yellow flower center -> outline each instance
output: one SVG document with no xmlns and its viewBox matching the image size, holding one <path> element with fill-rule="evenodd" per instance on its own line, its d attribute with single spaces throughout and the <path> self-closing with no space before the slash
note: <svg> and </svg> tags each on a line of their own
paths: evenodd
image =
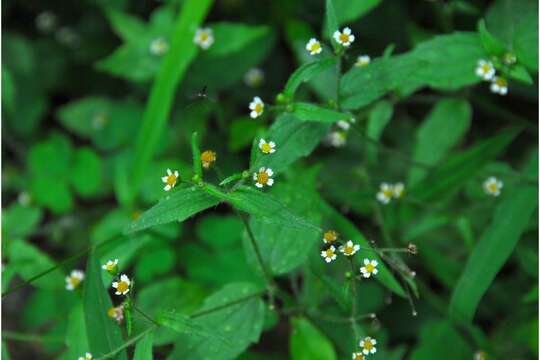
<svg viewBox="0 0 540 360">
<path fill-rule="evenodd" d="M 341 33 L 339 36 L 340 41 L 343 43 L 345 43 L 349 41 L 349 35 L 345 34 L 346 33 Z"/>
<path fill-rule="evenodd" d="M 507 83 L 505 79 L 501 78 L 497 78 L 495 82 L 498 86 L 502 87 L 506 87 L 507 85 Z"/>
<path fill-rule="evenodd" d="M 204 167 L 207 168 L 216 160 L 216 153 L 212 151 L 208 150 L 206 151 L 204 151 L 201 155 L 201 160 Z"/>
<path fill-rule="evenodd" d="M 264 104 L 260 103 L 256 103 L 254 111 L 257 113 L 262 113 L 264 106 Z"/>
<path fill-rule="evenodd" d="M 318 51 L 321 47 L 319 42 L 314 42 L 311 46 L 311 51 L 314 52 Z"/>
<path fill-rule="evenodd" d="M 118 292 L 123 293 L 128 290 L 129 286 L 130 285 L 126 282 L 122 281 L 121 280 L 118 284 L 117 288 Z"/>
<path fill-rule="evenodd" d="M 348 255 L 352 254 L 354 249 L 353 247 L 346 246 L 344 249 L 344 253 Z"/>
<path fill-rule="evenodd" d="M 174 186 L 177 180 L 177 177 L 173 174 L 169 175 L 168 176 L 166 182 L 170 187 Z"/>
<path fill-rule="evenodd" d="M 337 235 L 336 231 L 332 230 L 330 230 L 324 233 L 324 240 L 326 240 L 328 242 L 332 242 L 336 240 L 337 240 Z"/>
<path fill-rule="evenodd" d="M 393 193 L 392 189 L 385 189 L 387 190 L 383 190 L 383 193 L 385 197 L 389 198 L 391 197 Z"/>
<path fill-rule="evenodd" d="M 202 42 L 206 42 L 209 38 L 209 34 L 206 32 L 201 32 L 199 36 L 199 40 Z"/>
<path fill-rule="evenodd" d="M 366 265 L 365 264 L 366 271 L 369 273 L 373 272 L 375 268 L 371 263 Z"/>
<path fill-rule="evenodd" d="M 116 316 L 116 309 L 113 307 L 112 307 L 107 311 L 107 315 L 111 318 L 115 318 Z"/>
<path fill-rule="evenodd" d="M 497 192 L 498 190 L 498 188 L 497 183 L 493 182 L 488 185 L 488 189 L 492 192 Z"/>
<path fill-rule="evenodd" d="M 491 66 L 488 64 L 483 64 L 481 68 L 483 73 L 487 73 L 491 71 Z"/>
<path fill-rule="evenodd" d="M 106 269 L 107 271 L 111 271 L 114 270 L 114 269 L 116 265 L 113 263 L 109 263 L 107 264 L 106 265 Z"/>
<path fill-rule="evenodd" d="M 81 281 L 80 278 L 72 276 L 69 279 L 69 281 L 73 288 L 79 287 L 77 286 L 79 285 Z"/>
<path fill-rule="evenodd" d="M 329 257 L 330 258 L 334 256 L 334 251 L 330 248 L 326 250 L 326 257 Z"/>
<path fill-rule="evenodd" d="M 257 174 L 257 181 L 258 183 L 263 185 L 267 184 L 268 180 L 269 180 L 269 176 L 268 175 L 265 171 L 262 171 Z"/>
<path fill-rule="evenodd" d="M 368 350 L 368 351 L 374 348 L 374 346 L 372 342 L 370 341 L 372 340 L 365 340 L 364 343 L 364 349 Z"/>
<path fill-rule="evenodd" d="M 261 146 L 261 151 L 264 153 L 269 153 L 271 152 L 272 148 L 269 143 L 263 143 Z"/>
<path fill-rule="evenodd" d="M 355 360 L 365 360 L 365 357 L 360 353 L 356 353 L 354 359 Z"/>
</svg>

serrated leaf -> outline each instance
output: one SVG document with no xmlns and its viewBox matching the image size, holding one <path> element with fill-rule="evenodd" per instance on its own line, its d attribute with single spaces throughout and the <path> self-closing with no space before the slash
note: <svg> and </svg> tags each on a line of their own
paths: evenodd
<svg viewBox="0 0 540 360">
<path fill-rule="evenodd" d="M 308 82 L 319 74 L 335 66 L 336 62 L 334 57 L 327 58 L 304 64 L 297 69 L 289 78 L 282 93 L 289 99 L 293 99 L 297 89 L 303 83 Z"/>
<path fill-rule="evenodd" d="M 538 191 L 535 186 L 523 185 L 505 196 L 495 211 L 491 224 L 487 227 L 468 259 L 464 269 L 452 295 L 449 310 L 450 315 L 456 320 L 468 322 L 472 321 L 478 305 L 482 297 L 489 287 L 497 274 L 507 260 L 526 228 L 529 220 L 534 213 L 538 206 Z M 538 154 L 531 159 L 524 172 L 524 176 L 535 177 L 538 173 Z"/>
<path fill-rule="evenodd" d="M 129 224 L 125 231 L 128 234 L 161 224 L 165 224 L 174 221 L 181 222 L 201 211 L 218 204 L 219 200 L 209 195 L 200 189 L 194 186 L 181 185 L 175 190 L 171 191 L 172 193 L 167 195 L 150 209 L 145 212 L 136 220 Z"/>
<path fill-rule="evenodd" d="M 292 332 L 290 338 L 290 354 L 292 360 L 333 360 L 337 359 L 337 355 L 333 345 L 329 339 L 306 318 L 292 318 Z"/>
<path fill-rule="evenodd" d="M 292 103 L 293 109 L 292 115 L 298 119 L 302 121 L 310 121 L 326 123 L 331 124 L 340 120 L 349 121 L 352 117 L 352 115 L 345 113 L 322 107 L 321 106 L 309 103 Z"/>
</svg>

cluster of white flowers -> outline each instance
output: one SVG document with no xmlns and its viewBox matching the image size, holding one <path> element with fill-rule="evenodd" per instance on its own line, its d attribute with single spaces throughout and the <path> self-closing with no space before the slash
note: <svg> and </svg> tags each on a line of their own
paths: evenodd
<svg viewBox="0 0 540 360">
<path fill-rule="evenodd" d="M 336 248 L 334 245 L 338 239 L 338 233 L 334 230 L 327 230 L 323 235 L 323 241 L 326 245 L 325 249 L 321 251 L 321 257 L 328 263 L 334 261 L 337 257 Z M 352 256 L 357 253 L 360 249 L 360 245 L 356 244 L 351 240 L 348 240 L 345 244 L 338 247 L 339 251 L 345 256 Z"/>
<path fill-rule="evenodd" d="M 376 195 L 377 200 L 383 204 L 389 204 L 393 197 L 395 199 L 400 199 L 404 194 L 405 187 L 403 183 L 400 182 L 395 184 L 381 183 L 380 186 L 379 191 Z"/>
<path fill-rule="evenodd" d="M 491 82 L 490 87 L 491 92 L 497 94 L 502 95 L 506 95 L 508 92 L 508 83 L 506 79 L 502 77 L 496 75 L 496 70 L 492 62 L 487 60 L 482 59 L 478 61 L 477 66 L 475 72 L 482 80 Z"/>
<path fill-rule="evenodd" d="M 79 287 L 79 286 L 82 282 L 84 279 L 85 275 L 83 271 L 79 270 L 72 270 L 70 274 L 70 275 L 65 278 L 66 285 L 66 289 L 70 291 L 72 291 Z"/>
<path fill-rule="evenodd" d="M 340 120 L 336 122 L 336 123 L 333 129 L 326 135 L 325 142 L 328 146 L 334 147 L 338 148 L 346 145 L 348 133 L 350 129 L 350 122 L 346 120 Z"/>
</svg>

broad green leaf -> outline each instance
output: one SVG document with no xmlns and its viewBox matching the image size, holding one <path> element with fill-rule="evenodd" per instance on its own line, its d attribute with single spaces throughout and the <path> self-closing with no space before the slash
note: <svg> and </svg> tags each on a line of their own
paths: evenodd
<svg viewBox="0 0 540 360">
<path fill-rule="evenodd" d="M 99 156 L 89 147 L 81 147 L 75 152 L 72 167 L 70 171 L 69 176 L 72 185 L 79 194 L 84 197 L 90 197 L 95 195 L 102 190 L 103 174 L 103 165 Z"/>
<path fill-rule="evenodd" d="M 367 137 L 375 141 L 379 141 L 381 137 L 384 130 L 391 119 L 393 114 L 393 106 L 391 102 L 384 100 L 380 100 L 382 101 L 377 102 L 373 108 L 369 112 L 367 125 L 366 132 Z M 376 160 L 376 152 L 377 150 L 375 144 L 368 144 L 367 152 L 369 153 L 367 155 L 371 162 Z"/>
<path fill-rule="evenodd" d="M 203 358 L 210 358 L 218 360 L 234 359 L 246 349 L 250 344 L 257 342 L 262 331 L 265 317 L 265 309 L 264 304 L 258 295 L 259 289 L 251 283 L 234 283 L 226 286 L 206 299 L 203 306 L 198 312 L 200 316 L 190 316 L 194 325 L 206 330 L 213 335 L 209 337 L 199 333 L 180 334 L 173 351 L 167 359 L 197 360 Z M 216 308 L 216 311 L 209 311 Z"/>
<path fill-rule="evenodd" d="M 329 220 L 340 233 L 343 234 L 344 238 L 352 240 L 355 244 L 359 244 L 362 248 L 370 248 L 371 246 L 367 239 L 355 225 L 326 202 L 322 201 L 321 204 L 321 211 L 324 217 Z M 400 296 L 405 297 L 406 295 L 405 291 L 386 266 L 377 255 L 370 251 L 369 254 L 369 258 L 377 260 L 379 263 L 379 272 L 375 278 L 377 280 L 381 282 L 386 287 Z M 366 253 L 360 250 L 355 257 L 360 263 L 366 256 Z"/>
<path fill-rule="evenodd" d="M 504 151 L 521 131 L 521 128 L 510 128 L 490 138 L 481 141 L 468 149 L 449 158 L 444 164 L 439 167 L 430 175 L 411 189 L 411 192 L 417 200 L 428 201 L 443 198 L 455 192 L 481 170 L 483 166 L 492 161 L 500 154 Z"/>
<path fill-rule="evenodd" d="M 306 318 L 296 317 L 298 318 L 292 318 L 292 332 L 290 338 L 290 354 L 292 360 L 337 360 L 337 355 L 333 345 L 329 339 Z"/>
<path fill-rule="evenodd" d="M 241 234 L 244 228 L 242 221 L 237 216 L 207 215 L 196 224 L 196 231 L 197 235 L 204 243 L 217 250 L 229 247 L 233 247 L 238 243 L 241 238 Z"/>
<path fill-rule="evenodd" d="M 444 360 L 465 359 L 469 359 L 473 358 L 473 352 L 469 344 L 455 328 L 448 321 L 441 320 L 426 323 L 422 329 L 419 343 L 413 351 L 410 357 L 411 360 L 424 360 L 439 359 Z M 447 345 L 452 343 L 452 347 Z"/>
<path fill-rule="evenodd" d="M 483 19 L 478 22 L 478 30 L 482 44 L 487 53 L 491 55 L 497 55 L 499 56 L 504 54 L 506 50 L 505 44 L 491 34 L 487 29 Z"/>
<path fill-rule="evenodd" d="M 513 48 L 516 54 L 518 61 L 523 64 L 529 69 L 536 72 L 538 71 L 538 16 L 537 12 L 527 14 L 520 22 L 517 26 L 513 39 Z"/>
<path fill-rule="evenodd" d="M 3 210 L 2 223 L 2 233 L 5 240 L 17 238 L 23 238 L 31 234 L 32 232 L 42 219 L 43 215 L 43 211 L 39 208 L 28 206 L 23 206 L 18 204 L 14 204 Z"/>
<path fill-rule="evenodd" d="M 294 103 L 292 115 L 298 119 L 302 121 L 310 121 L 326 123 L 331 124 L 337 121 L 341 120 L 348 121 L 353 117 L 349 114 L 340 112 L 313 104 L 309 103 Z"/>
<path fill-rule="evenodd" d="M 15 240 L 7 244 L 8 248 L 6 252 L 8 253 L 10 267 L 14 268 L 17 273 L 26 281 L 38 274 L 49 269 L 53 268 L 56 264 L 49 256 L 33 245 L 22 240 Z M 34 286 L 46 289 L 63 289 L 65 285 L 64 277 L 60 270 L 56 269 L 32 283 Z"/>
<path fill-rule="evenodd" d="M 270 28 L 263 26 L 253 26 L 245 24 L 224 22 L 220 23 L 212 23 L 204 25 L 212 29 L 214 37 L 214 43 L 204 54 L 204 56 L 209 58 L 214 57 L 223 57 L 242 50 L 252 43 L 260 40 L 260 39 L 268 34 Z"/>
<path fill-rule="evenodd" d="M 163 245 L 161 246 L 156 246 L 146 253 L 141 254 L 138 258 L 135 267 L 135 275 L 139 282 L 140 283 L 147 283 L 156 278 L 160 278 L 165 274 L 172 270 L 176 262 L 176 252 L 169 246 Z"/>
<path fill-rule="evenodd" d="M 314 251 L 321 238 L 320 230 L 310 227 L 300 227 L 284 226 L 280 223 L 272 223 L 258 217 L 251 217 L 250 225 L 264 262 L 266 266 L 272 273 L 277 275 L 289 272 L 306 261 L 310 252 Z M 288 209 L 301 215 L 317 226 L 321 223 L 321 216 L 318 210 L 320 198 L 315 189 L 318 168 L 308 170 L 303 170 L 285 183 L 278 183 L 272 191 L 272 195 L 283 200 Z M 259 270 L 255 253 L 249 237 L 244 233 L 244 247 L 248 262 Z"/>
<path fill-rule="evenodd" d="M 108 316 L 107 312 L 112 306 L 111 300 L 103 284 L 102 277 L 103 272 L 96 256 L 95 251 L 92 251 L 88 259 L 84 283 L 83 299 L 86 329 L 90 351 L 96 359 L 97 358 L 117 349 L 123 342 L 121 330 L 117 323 Z M 127 359 L 126 353 L 123 351 L 114 358 L 116 359 Z"/>
<path fill-rule="evenodd" d="M 144 213 L 136 220 L 129 224 L 126 230 L 128 234 L 158 225 L 164 224 L 175 221 L 181 222 L 203 210 L 216 205 L 220 202 L 217 199 L 209 195 L 196 186 L 180 185 L 175 189 L 173 189 L 171 194 L 167 194 L 162 200 Z"/>
<path fill-rule="evenodd" d="M 518 64 L 514 64 L 508 71 L 508 74 L 509 78 L 520 81 L 527 84 L 533 84 L 534 82 L 532 78 L 529 73 L 523 65 Z"/>
<path fill-rule="evenodd" d="M 153 333 L 149 331 L 149 333 L 142 338 L 142 339 L 137 342 L 135 349 L 133 360 L 153 360 L 153 353 L 152 349 L 153 343 Z"/>
<path fill-rule="evenodd" d="M 196 45 L 193 41 L 194 32 L 203 20 L 212 2 L 211 0 L 187 0 L 183 4 L 180 14 L 177 18 L 172 36 L 171 46 L 161 65 L 155 81 L 152 87 L 145 111 L 143 116 L 143 120 L 136 143 L 131 180 L 131 190 L 128 202 L 134 201 L 146 170 L 159 144 L 160 137 L 165 127 L 172 105 L 176 89 L 189 65 L 193 60 L 197 53 Z"/>
<path fill-rule="evenodd" d="M 523 185 L 515 189 L 505 197 L 503 193 L 503 199 L 496 209 L 491 223 L 486 229 L 468 259 L 460 279 L 453 292 L 449 310 L 452 317 L 458 320 L 468 322 L 473 320 L 478 305 L 482 297 L 489 287 L 497 274 L 507 260 L 526 228 L 529 220 L 537 208 L 538 204 L 538 192 L 536 187 L 529 185 Z M 537 155 L 531 159 L 523 175 L 534 177 L 538 174 L 538 157 Z"/>
<path fill-rule="evenodd" d="M 519 1 L 507 0 L 496 0 L 491 5 L 486 15 L 486 24 L 492 34 L 504 42 L 507 46 L 511 46 L 516 32 L 520 24 L 528 15 L 532 15 L 536 16 L 538 13 L 538 2 L 534 0 L 523 0 Z M 538 31 L 533 29 L 533 32 Z"/>
<path fill-rule="evenodd" d="M 463 138 L 470 127 L 472 112 L 471 107 L 468 102 L 464 100 L 447 98 L 438 101 L 416 132 L 416 142 L 413 154 L 413 161 L 430 165 L 435 165 L 445 157 Z M 408 186 L 414 186 L 427 175 L 426 168 L 412 167 L 409 173 L 408 182 Z"/>
<path fill-rule="evenodd" d="M 125 41 L 137 41 L 147 33 L 146 24 L 139 19 L 135 17 L 114 9 L 110 9 L 107 13 L 107 16 L 110 23 L 115 32 Z"/>
<path fill-rule="evenodd" d="M 55 179 L 54 177 L 48 176 L 40 177 L 32 177 L 30 184 L 30 190 L 32 197 L 37 204 L 44 206 L 50 209 L 52 212 L 57 214 L 64 213 L 72 209 L 73 205 L 73 199 L 66 180 L 61 178 Z"/>
<path fill-rule="evenodd" d="M 335 8 L 334 7 L 333 0 L 326 0 L 325 17 L 325 34 L 326 38 L 330 39 L 335 49 L 337 44 L 333 38 L 333 33 L 338 30 L 338 20 L 336 16 Z"/>
<path fill-rule="evenodd" d="M 262 128 L 261 124 L 254 122 L 252 118 L 246 117 L 242 117 L 232 121 L 229 128 L 229 132 L 228 147 L 231 151 L 236 152 L 241 150 L 251 145 L 256 135 Z"/>
<path fill-rule="evenodd" d="M 312 62 L 306 63 L 299 67 L 289 78 L 282 93 L 289 99 L 293 99 L 297 89 L 302 83 L 309 82 L 313 78 L 336 65 L 336 61 L 334 57 L 330 57 L 321 60 L 317 60 Z"/>
<path fill-rule="evenodd" d="M 85 321 L 85 315 L 82 302 L 78 301 L 72 309 L 69 314 L 65 341 L 68 348 L 67 355 L 68 359 L 77 359 L 82 356 L 87 352 L 90 352 L 88 343 L 87 332 Z"/>
<path fill-rule="evenodd" d="M 352 22 L 356 20 L 366 14 L 374 8 L 381 3 L 381 0 L 364 0 L 360 1 L 338 0 L 333 0 L 338 25 L 344 25 L 348 22 Z"/>
<path fill-rule="evenodd" d="M 284 113 L 277 118 L 265 135 L 266 141 L 275 141 L 277 151 L 272 154 L 263 154 L 257 149 L 253 149 L 256 155 L 255 159 L 251 159 L 251 169 L 254 171 L 262 167 L 269 167 L 276 173 L 282 172 L 291 164 L 300 158 L 309 155 L 315 148 L 326 134 L 330 126 L 329 124 L 302 121 L 291 114 Z M 258 146 L 258 141 L 255 141 L 254 146 Z"/>
<path fill-rule="evenodd" d="M 45 141 L 33 145 L 29 152 L 27 161 L 31 175 L 38 177 L 48 177 L 53 178 L 57 181 L 65 180 L 69 171 L 72 158 L 72 145 L 70 140 L 66 136 L 58 134 L 54 134 Z"/>
</svg>

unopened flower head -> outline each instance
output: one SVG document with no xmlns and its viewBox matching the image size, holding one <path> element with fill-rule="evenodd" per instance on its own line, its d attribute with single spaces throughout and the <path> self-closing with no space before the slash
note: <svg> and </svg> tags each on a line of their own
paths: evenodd
<svg viewBox="0 0 540 360">
<path fill-rule="evenodd" d="M 321 255 L 326 262 L 329 263 L 333 261 L 337 258 L 336 249 L 333 245 L 330 245 L 326 250 L 322 250 L 321 253 Z"/>
<path fill-rule="evenodd" d="M 37 29 L 41 32 L 44 33 L 50 33 L 56 28 L 57 22 L 57 18 L 55 14 L 49 11 L 44 11 L 37 16 L 35 20 Z"/>
<path fill-rule="evenodd" d="M 322 49 L 321 43 L 315 38 L 311 38 L 306 45 L 306 49 L 310 54 L 311 55 L 316 55 L 321 53 Z"/>
<path fill-rule="evenodd" d="M 176 169 L 174 172 L 169 169 L 167 169 L 167 175 L 162 177 L 162 181 L 167 185 L 163 186 L 165 191 L 169 191 L 173 188 L 174 188 L 178 180 L 179 174 L 179 173 Z"/>
<path fill-rule="evenodd" d="M 199 28 L 196 32 L 195 34 L 194 41 L 198 46 L 204 50 L 208 49 L 214 42 L 214 38 L 212 29 L 208 28 Z"/>
<path fill-rule="evenodd" d="M 480 350 L 474 354 L 474 360 L 487 360 L 488 358 L 487 352 Z"/>
<path fill-rule="evenodd" d="M 268 186 L 272 186 L 274 182 L 273 178 L 272 180 L 273 173 L 272 169 L 263 167 L 261 167 L 258 172 L 254 173 L 253 175 L 253 179 L 255 182 L 255 186 L 259 188 L 263 188 L 265 185 Z"/>
<path fill-rule="evenodd" d="M 346 145 L 347 136 L 347 132 L 345 131 L 332 131 L 326 136 L 325 141 L 330 146 L 338 148 Z"/>
<path fill-rule="evenodd" d="M 490 89 L 492 93 L 498 94 L 503 96 L 507 94 L 508 92 L 508 83 L 506 79 L 502 77 L 492 77 L 491 82 Z"/>
<path fill-rule="evenodd" d="M 361 352 L 354 352 L 352 355 L 352 359 L 355 360 L 364 360 L 366 359 L 363 353 Z"/>
<path fill-rule="evenodd" d="M 201 160 L 202 166 L 206 169 L 208 169 L 216 160 L 216 154 L 215 152 L 210 150 L 207 150 L 202 153 L 201 154 Z"/>
<path fill-rule="evenodd" d="M 392 186 L 393 190 L 393 194 L 392 194 L 394 198 L 399 199 L 403 196 L 405 192 L 405 188 L 403 183 L 399 182 L 400 183 L 397 183 Z"/>
<path fill-rule="evenodd" d="M 161 56 L 167 53 L 169 49 L 169 44 L 167 40 L 163 37 L 159 37 L 152 40 L 149 47 L 149 50 L 152 55 Z"/>
<path fill-rule="evenodd" d="M 66 289 L 70 291 L 72 291 L 76 289 L 84 279 L 85 275 L 83 271 L 79 270 L 72 270 L 70 274 L 70 275 L 65 278 L 66 284 Z"/>
<path fill-rule="evenodd" d="M 335 242 L 338 238 L 339 234 L 334 230 L 329 230 L 325 232 L 323 236 L 323 242 L 326 243 L 331 243 Z"/>
<path fill-rule="evenodd" d="M 377 200 L 383 204 L 388 204 L 391 200 L 394 195 L 394 189 L 392 185 L 387 183 L 381 183 L 380 186 L 379 191 L 376 196 Z"/>
<path fill-rule="evenodd" d="M 244 76 L 244 81 L 247 86 L 253 87 L 257 87 L 261 85 L 264 81 L 264 73 L 261 69 L 257 68 L 250 68 L 252 69 L 248 70 Z"/>
<path fill-rule="evenodd" d="M 334 32 L 333 36 L 336 42 L 340 44 L 345 47 L 349 47 L 355 39 L 355 37 L 352 33 L 350 28 L 346 27 L 341 31 L 338 30 Z"/>
<path fill-rule="evenodd" d="M 32 199 L 29 193 L 25 191 L 19 193 L 17 199 L 18 203 L 23 206 L 27 206 L 30 205 Z"/>
<path fill-rule="evenodd" d="M 115 260 L 108 260 L 103 266 L 102 264 L 102 269 L 107 271 L 108 272 L 113 275 L 115 275 L 117 274 L 118 266 L 117 268 L 118 263 L 118 259 L 113 259 Z"/>
<path fill-rule="evenodd" d="M 340 246 L 339 250 L 342 253 L 346 256 L 351 256 L 355 254 L 356 252 L 360 250 L 360 245 L 356 244 L 355 244 L 350 240 L 344 245 Z"/>
<path fill-rule="evenodd" d="M 120 277 L 119 281 L 116 281 L 112 283 L 112 287 L 116 290 L 115 294 L 118 295 L 126 295 L 130 290 L 131 281 L 130 280 L 127 275 L 123 274 Z"/>
<path fill-rule="evenodd" d="M 92 354 L 88 352 L 86 352 L 84 356 L 82 356 L 78 357 L 78 360 L 92 360 L 93 358 Z"/>
<path fill-rule="evenodd" d="M 503 182 L 495 177 L 492 176 L 490 177 L 484 181 L 483 186 L 485 193 L 489 195 L 497 197 L 498 196 L 499 196 L 503 187 Z"/>
<path fill-rule="evenodd" d="M 357 57 L 357 60 L 355 64 L 356 67 L 363 67 L 369 65 L 371 60 L 370 56 L 366 55 L 361 55 Z"/>
<path fill-rule="evenodd" d="M 481 77 L 484 81 L 489 81 L 494 77 L 495 73 L 495 69 L 492 63 L 489 61 L 482 59 L 478 61 L 477 66 L 475 71 L 477 76 Z"/>
<path fill-rule="evenodd" d="M 378 271 L 377 267 L 378 263 L 376 260 L 370 260 L 366 258 L 365 260 L 364 258 L 364 266 L 361 267 L 360 270 L 361 273 L 364 278 L 368 278 L 372 275 L 377 275 Z"/>
<path fill-rule="evenodd" d="M 123 305 L 121 305 L 116 307 L 112 307 L 107 311 L 107 315 L 112 319 L 116 321 L 120 324 L 123 321 L 124 317 L 124 309 Z"/>
<path fill-rule="evenodd" d="M 376 353 L 376 346 L 377 342 L 374 338 L 368 337 L 366 337 L 360 341 L 359 345 L 362 349 L 363 354 L 366 355 L 372 354 Z"/>
<path fill-rule="evenodd" d="M 275 152 L 276 150 L 276 146 L 275 142 L 271 141 L 268 141 L 268 142 L 264 139 L 261 138 L 258 145 L 260 150 L 265 154 L 271 154 Z"/>
<path fill-rule="evenodd" d="M 503 58 L 503 62 L 508 65 L 512 65 L 516 63 L 517 62 L 517 58 L 515 54 L 511 52 L 508 52 L 504 54 Z"/>
<path fill-rule="evenodd" d="M 254 119 L 262 115 L 264 110 L 264 104 L 260 97 L 254 97 L 252 102 L 249 105 L 250 113 L 250 117 Z"/>
<path fill-rule="evenodd" d="M 343 130 L 348 131 L 350 128 L 350 123 L 348 121 L 344 120 L 340 120 L 336 122 L 337 127 L 341 128 Z"/>
</svg>

